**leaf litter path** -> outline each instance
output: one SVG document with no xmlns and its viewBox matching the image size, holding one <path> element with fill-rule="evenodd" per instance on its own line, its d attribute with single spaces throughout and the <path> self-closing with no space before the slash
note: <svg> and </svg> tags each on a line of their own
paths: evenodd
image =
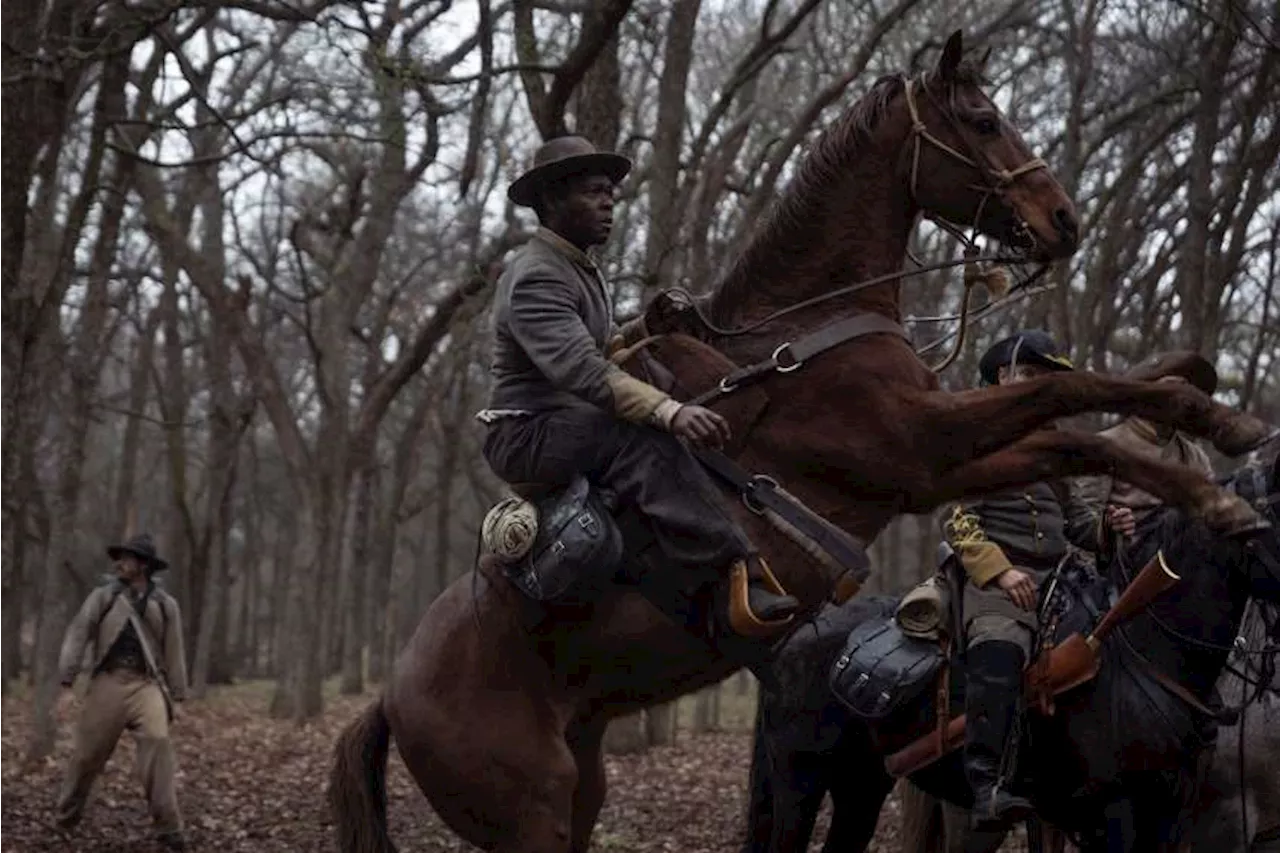
<svg viewBox="0 0 1280 853">
<path fill-rule="evenodd" d="M 339 732 L 369 702 L 369 697 L 334 697 L 319 720 L 305 726 L 270 719 L 265 712 L 267 697 L 259 684 L 216 691 L 208 701 L 183 704 L 173 732 L 178 756 L 178 797 L 186 825 L 189 850 L 227 852 L 252 851 L 329 851 L 334 849 L 324 796 L 333 744 Z M 607 758 L 610 794 L 593 839 L 592 850 L 643 853 L 658 851 L 726 853 L 740 849 L 751 741 L 747 733 L 684 735 L 678 745 L 651 749 L 645 754 Z M 29 703 L 6 697 L 3 701 L 0 777 L 3 785 L 0 849 L 5 853 L 64 851 L 111 853 L 161 850 L 152 840 L 145 800 L 132 774 L 135 747 L 126 733 L 100 779 L 82 825 L 65 834 L 53 825 L 53 804 L 69 750 L 74 709 L 59 712 L 59 736 L 54 756 L 32 767 L 23 767 L 22 754 L 29 729 Z M 472 851 L 443 826 L 414 786 L 393 748 L 388 785 L 390 833 L 402 851 Z M 885 808 L 872 853 L 897 853 L 897 800 Z M 825 814 L 817 838 L 825 832 Z"/>
</svg>

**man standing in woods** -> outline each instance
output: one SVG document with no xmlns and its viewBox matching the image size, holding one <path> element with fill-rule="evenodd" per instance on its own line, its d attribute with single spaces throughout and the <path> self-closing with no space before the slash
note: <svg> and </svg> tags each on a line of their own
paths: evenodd
<svg viewBox="0 0 1280 853">
<path fill-rule="evenodd" d="M 170 849 L 185 849 L 175 789 L 175 757 L 169 734 L 174 702 L 182 700 L 186 689 L 186 673 L 180 614 L 176 600 L 153 583 L 152 575 L 167 568 L 167 563 L 158 557 L 150 536 L 144 533 L 121 545 L 108 546 L 107 553 L 115 563 L 116 580 L 92 590 L 69 626 L 61 650 L 59 669 L 63 686 L 69 688 L 87 658 L 90 679 L 75 733 L 74 753 L 66 769 L 57 807 L 57 824 L 66 830 L 79 823 L 91 788 L 126 728 L 133 732 L 137 746 L 137 775 L 145 789 L 160 842 Z"/>
<path fill-rule="evenodd" d="M 737 605 L 721 616 L 737 634 L 771 635 L 793 618 L 799 603 L 782 589 L 765 562 L 723 506 L 715 486 L 682 441 L 717 449 L 730 439 L 728 421 L 708 408 L 678 402 L 657 388 L 626 373 L 609 358 L 629 342 L 630 330 L 616 328 L 609 289 L 587 250 L 605 242 L 611 232 L 615 189 L 632 167 L 629 158 L 599 150 L 584 137 L 566 136 L 548 141 L 535 152 L 534 166 L 512 183 L 507 194 L 513 203 L 534 209 L 541 225 L 531 240 L 515 255 L 499 281 L 493 315 L 493 387 L 489 407 L 477 415 L 489 427 L 483 454 L 496 474 L 509 483 L 566 484 L 580 474 L 616 493 L 624 504 L 634 506 L 652 522 L 658 544 L 669 563 L 686 568 L 712 567 L 728 575 Z"/>
</svg>

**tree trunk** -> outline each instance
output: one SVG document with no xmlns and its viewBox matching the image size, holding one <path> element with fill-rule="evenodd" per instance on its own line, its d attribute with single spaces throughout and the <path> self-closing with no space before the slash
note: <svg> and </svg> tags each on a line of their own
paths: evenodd
<svg viewBox="0 0 1280 853">
<path fill-rule="evenodd" d="M 719 698 L 720 684 L 715 684 L 702 689 L 696 694 L 694 712 L 693 731 L 697 733 L 713 732 L 719 729 Z"/>
<path fill-rule="evenodd" d="M 63 579 L 68 571 L 66 566 L 74 555 L 75 535 L 63 534 L 55 537 L 48 552 L 44 574 L 44 594 L 33 662 L 35 693 L 34 722 L 28 754 L 32 760 L 39 760 L 51 754 L 56 733 L 52 707 L 59 685 L 56 669 L 61 636 L 69 616 Z M 90 423 L 88 389 L 82 385 L 74 399 L 65 426 L 65 434 L 59 466 L 59 483 L 54 495 L 54 513 L 61 523 L 74 530 L 78 513 Z"/>
<path fill-rule="evenodd" d="M 645 727 L 648 744 L 654 746 L 670 745 L 675 743 L 677 738 L 678 712 L 678 699 L 673 701 L 645 710 Z"/>
<path fill-rule="evenodd" d="M 189 405 L 187 390 L 184 349 L 180 327 L 179 269 L 175 263 L 163 258 L 165 288 L 160 301 L 163 329 L 164 388 L 158 399 L 163 420 L 170 496 L 174 510 L 169 513 L 169 527 L 164 538 L 165 553 L 170 563 L 179 569 L 174 580 L 174 592 L 185 615 L 191 606 L 189 595 L 190 585 L 186 573 L 194 528 L 187 499 L 187 457 L 184 425 Z M 194 652 L 194 644 L 189 652 Z"/>
<path fill-rule="evenodd" d="M 269 647 L 267 656 L 268 674 L 282 684 L 284 680 L 285 664 L 283 651 L 288 641 L 287 631 L 291 620 L 288 604 L 296 539 L 298 535 L 297 520 L 292 514 L 279 519 L 275 529 L 275 542 L 272 572 L 272 586 L 270 612 L 272 619 L 270 623 Z"/>
<path fill-rule="evenodd" d="M 651 213 L 646 236 L 645 259 L 646 290 L 653 291 L 659 288 L 671 286 L 682 214 L 679 204 L 680 157 L 684 135 L 688 76 L 691 62 L 695 29 L 701 0 L 676 0 L 672 5 L 666 33 L 666 42 L 658 93 L 658 111 L 648 195 Z"/>
<path fill-rule="evenodd" d="M 628 754 L 642 752 L 648 748 L 650 740 L 645 721 L 646 712 L 641 711 L 613 720 L 609 723 L 604 736 L 603 749 L 607 754 Z"/>
<path fill-rule="evenodd" d="M 137 516 L 134 501 L 137 462 L 140 450 L 141 427 L 147 404 L 151 382 L 155 336 L 162 314 L 158 308 L 149 312 L 135 345 L 135 355 L 131 370 L 129 407 L 123 439 L 115 502 L 115 521 L 112 528 L 113 536 L 119 540 L 136 531 L 129 530 L 129 519 Z"/>
<path fill-rule="evenodd" d="M 35 449 L 35 357 L 37 337 L 38 301 L 30 282 L 22 278 L 23 263 L 27 242 L 27 197 L 31 183 L 33 166 L 41 141 L 37 114 L 55 106 L 42 104 L 36 88 L 36 55 L 5 49 L 0 56 L 0 104 L 0 637 L 16 637 L 21 626 L 14 621 L 22 610 L 15 599 L 20 596 L 18 580 L 23 563 L 26 543 L 26 503 L 19 487 L 24 465 Z M 39 0 L 8 0 L 0 4 L 0 30 L 15 45 L 36 45 L 43 3 Z M 0 680 L 7 677 L 8 649 L 0 647 Z"/>
<path fill-rule="evenodd" d="M 1203 353 L 1210 353 L 1215 342 L 1210 337 L 1219 308 L 1209 304 L 1210 283 L 1213 277 L 1210 267 L 1214 253 L 1210 243 L 1212 223 L 1217 207 L 1213 194 L 1214 158 L 1220 139 L 1219 123 L 1225 94 L 1226 76 L 1241 31 L 1232 0 L 1213 2 L 1214 13 L 1206 18 L 1210 22 L 1211 34 L 1204 58 L 1198 68 L 1198 103 L 1195 114 L 1187 186 L 1186 232 L 1180 247 L 1177 286 L 1181 295 L 1185 346 Z"/>
<path fill-rule="evenodd" d="M 368 609 L 366 605 L 366 593 L 370 590 L 368 579 L 371 567 L 371 531 L 374 505 L 379 489 L 377 461 L 371 457 L 358 475 L 354 512 L 349 585 L 351 597 L 345 608 L 341 692 L 345 695 L 359 695 L 364 689 L 364 657 L 367 640 Z"/>
</svg>

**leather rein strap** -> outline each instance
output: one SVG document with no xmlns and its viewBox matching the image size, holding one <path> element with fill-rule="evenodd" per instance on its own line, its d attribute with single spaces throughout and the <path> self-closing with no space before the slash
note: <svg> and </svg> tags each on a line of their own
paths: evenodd
<svg viewBox="0 0 1280 853">
<path fill-rule="evenodd" d="M 813 357 L 848 342 L 875 333 L 893 334 L 910 342 L 908 334 L 900 324 L 882 315 L 874 313 L 862 313 L 831 323 L 794 341 L 785 342 L 777 347 L 768 359 L 733 371 L 721 379 L 718 384 L 687 402 L 693 405 L 706 406 L 723 398 L 741 387 L 755 383 L 772 373 L 786 374 L 797 370 Z"/>
<path fill-rule="evenodd" d="M 781 489 L 777 481 L 766 475 L 749 473 L 728 456 L 718 451 L 695 449 L 693 454 L 706 468 L 730 486 L 739 491 L 747 508 L 758 515 L 763 515 L 766 510 L 772 511 L 821 548 L 861 584 L 870 575 L 870 561 L 862 543 L 815 512 L 798 499 Z"/>
<path fill-rule="evenodd" d="M 695 450 L 695 455 L 703 466 L 740 493 L 747 508 L 759 515 L 771 511 L 818 546 L 861 585 L 870 574 L 870 561 L 863 543 L 829 522 L 798 499 L 784 490 L 776 480 L 766 475 L 749 473 L 728 456 L 718 451 Z M 892 334 L 909 341 L 908 334 L 900 324 L 879 314 L 863 313 L 831 323 L 794 341 L 788 341 L 778 346 L 766 360 L 732 371 L 707 391 L 689 400 L 688 404 L 705 406 L 724 398 L 740 388 L 760 381 L 772 373 L 784 374 L 796 371 L 812 358 L 843 344 L 868 335 L 880 333 Z"/>
</svg>

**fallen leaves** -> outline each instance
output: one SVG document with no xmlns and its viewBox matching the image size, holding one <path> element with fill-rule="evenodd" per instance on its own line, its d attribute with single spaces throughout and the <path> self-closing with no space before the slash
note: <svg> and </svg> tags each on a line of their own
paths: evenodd
<svg viewBox="0 0 1280 853">
<path fill-rule="evenodd" d="M 267 698 L 259 685 L 220 690 L 207 701 L 185 703 L 174 731 L 179 770 L 178 787 L 190 850 L 222 853 L 333 850 L 333 843 L 324 794 L 333 743 L 340 730 L 363 708 L 369 697 L 335 697 L 321 719 L 303 727 L 266 716 Z M 682 732 L 679 744 L 606 760 L 610 792 L 593 840 L 592 850 L 646 853 L 662 851 L 737 853 L 743 832 L 751 737 L 744 732 L 692 736 Z M 82 824 L 68 833 L 54 827 L 53 804 L 69 752 L 73 715 L 62 716 L 55 757 L 24 769 L 20 761 L 29 727 L 28 703 L 6 697 L 3 702 L 2 736 L 3 832 L 0 847 L 5 853 L 157 851 L 141 786 L 133 778 L 134 743 L 126 733 L 98 783 Z M 471 851 L 441 824 L 409 778 L 393 748 L 388 783 L 390 833 L 402 851 Z M 892 799 L 882 814 L 872 853 L 897 853 L 897 804 Z M 824 809 L 812 849 L 818 850 L 828 818 Z"/>
</svg>

